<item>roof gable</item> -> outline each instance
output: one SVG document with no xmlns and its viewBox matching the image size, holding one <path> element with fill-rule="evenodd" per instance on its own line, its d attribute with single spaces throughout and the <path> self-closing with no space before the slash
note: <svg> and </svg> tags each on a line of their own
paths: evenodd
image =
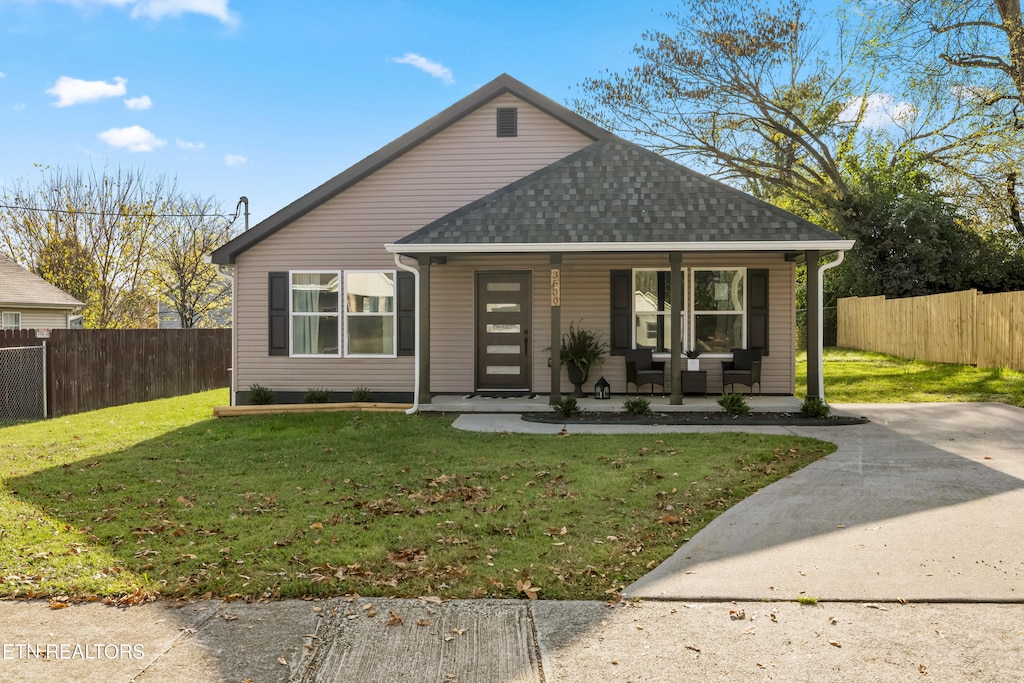
<svg viewBox="0 0 1024 683">
<path fill-rule="evenodd" d="M 212 262 L 222 264 L 233 263 L 240 254 L 385 166 L 402 155 L 504 94 L 509 93 L 542 111 L 589 138 L 596 140 L 611 136 L 609 132 L 506 74 L 503 74 L 461 100 L 318 187 L 213 252 Z"/>
<path fill-rule="evenodd" d="M 490 244 L 638 244 L 752 242 L 809 242 L 841 240 L 839 236 L 804 219 L 622 139 L 611 136 L 441 218 L 398 241 L 393 251 L 403 252 L 403 246 Z"/>
<path fill-rule="evenodd" d="M 13 306 L 44 307 L 71 309 L 80 307 L 84 304 L 6 257 L 0 256 L 0 305 Z"/>
</svg>

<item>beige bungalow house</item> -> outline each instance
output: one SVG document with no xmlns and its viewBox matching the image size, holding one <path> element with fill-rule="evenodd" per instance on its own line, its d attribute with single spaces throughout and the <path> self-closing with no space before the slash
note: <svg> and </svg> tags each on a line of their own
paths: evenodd
<svg viewBox="0 0 1024 683">
<path fill-rule="evenodd" d="M 81 308 L 84 304 L 6 257 L 0 256 L 0 328 L 7 330 L 38 329 L 68 329 L 75 309 Z"/>
<path fill-rule="evenodd" d="M 791 396 L 795 387 L 795 266 L 809 262 L 809 394 L 820 395 L 820 342 L 819 257 L 848 251 L 854 244 L 803 219 L 693 171 L 616 136 L 504 74 L 213 252 L 213 263 L 234 265 L 233 401 L 243 404 L 253 383 L 271 388 L 280 401 L 298 401 L 310 387 L 328 388 L 337 400 L 348 400 L 354 387 L 370 387 L 375 398 L 429 403 L 433 395 L 499 391 L 547 393 L 556 402 L 569 384 L 559 360 L 559 340 L 571 322 L 602 334 L 612 348 L 600 371 L 617 394 L 626 392 L 625 351 L 647 347 L 666 362 L 666 389 L 675 403 L 681 400 L 682 352 L 697 348 L 710 392 L 722 391 L 722 365 L 736 348 L 762 348 L 762 392 Z"/>
</svg>

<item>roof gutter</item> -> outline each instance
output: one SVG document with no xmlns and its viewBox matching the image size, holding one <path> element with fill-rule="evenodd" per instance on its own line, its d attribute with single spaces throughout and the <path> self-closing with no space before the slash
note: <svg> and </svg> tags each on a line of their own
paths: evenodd
<svg viewBox="0 0 1024 683">
<path fill-rule="evenodd" d="M 413 403 L 411 407 L 404 412 L 407 414 L 415 414 L 419 409 L 420 383 L 420 363 L 421 359 L 419 337 L 421 323 L 420 318 L 420 271 L 401 262 L 401 254 L 395 253 L 394 258 L 396 266 L 400 269 L 412 273 L 414 277 L 414 288 L 416 293 L 414 307 L 414 332 L 416 339 L 414 351 L 414 388 Z"/>
<path fill-rule="evenodd" d="M 384 245 L 387 252 L 394 254 L 483 253 L 548 253 L 554 251 L 561 253 L 587 253 L 610 252 L 626 253 L 683 251 L 692 252 L 804 251 L 813 250 L 828 252 L 843 252 L 853 248 L 855 241 L 825 239 L 802 241 L 773 241 L 769 240 L 713 242 L 595 242 L 561 243 L 550 242 L 538 243 L 471 243 L 415 244 L 389 243 Z"/>
</svg>

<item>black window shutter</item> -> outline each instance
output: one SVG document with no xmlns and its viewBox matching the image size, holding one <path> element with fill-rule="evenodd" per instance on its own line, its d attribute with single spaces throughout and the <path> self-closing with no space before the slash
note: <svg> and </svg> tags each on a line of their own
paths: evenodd
<svg viewBox="0 0 1024 683">
<path fill-rule="evenodd" d="M 610 355 L 623 355 L 631 348 L 632 300 L 632 272 L 628 270 L 612 270 L 610 274 L 611 330 L 609 346 Z"/>
<path fill-rule="evenodd" d="M 397 293 L 396 310 L 397 310 L 398 342 L 397 356 L 414 356 L 416 345 L 415 312 L 415 279 L 412 273 L 402 271 L 397 273 L 396 289 Z"/>
<path fill-rule="evenodd" d="M 749 269 L 747 273 L 748 299 L 747 303 L 748 309 L 747 313 L 748 325 L 747 346 L 752 349 L 761 347 L 764 356 L 769 354 L 769 271 L 765 269 Z"/>
<path fill-rule="evenodd" d="M 497 137 L 517 137 L 517 108 L 497 108 Z"/>
<path fill-rule="evenodd" d="M 268 301 L 269 317 L 268 333 L 269 345 L 269 356 L 287 356 L 289 352 L 288 336 L 289 332 L 289 308 L 288 304 L 289 290 L 289 272 L 270 272 Z"/>
</svg>

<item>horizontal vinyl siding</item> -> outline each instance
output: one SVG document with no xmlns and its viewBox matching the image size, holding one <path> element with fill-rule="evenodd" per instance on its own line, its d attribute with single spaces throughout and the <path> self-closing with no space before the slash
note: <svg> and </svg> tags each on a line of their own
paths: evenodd
<svg viewBox="0 0 1024 683">
<path fill-rule="evenodd" d="M 21 329 L 38 329 L 42 328 L 51 329 L 67 329 L 68 325 L 68 311 L 64 309 L 34 309 L 2 308 L 0 311 L 7 312 L 21 312 Z"/>
<path fill-rule="evenodd" d="M 533 391 L 550 392 L 550 373 L 547 363 L 551 341 L 549 294 L 550 259 L 544 255 L 497 257 L 449 257 L 448 265 L 431 267 L 431 391 L 438 393 L 457 393 L 473 391 L 475 272 L 490 270 L 529 270 L 533 272 L 533 318 L 531 332 Z M 794 266 L 780 255 L 683 255 L 684 267 L 740 267 L 769 269 L 769 333 L 770 355 L 764 359 L 762 369 L 763 393 L 792 394 L 794 390 L 794 301 L 795 293 Z M 561 267 L 561 325 L 563 333 L 571 322 L 580 322 L 583 327 L 600 332 L 606 342 L 610 336 L 610 271 L 614 269 L 649 268 L 668 268 L 668 255 L 564 255 Z M 624 357 L 606 356 L 602 367 L 592 370 L 585 391 L 603 375 L 615 393 L 626 393 Z M 708 391 L 721 393 L 721 359 L 704 356 L 700 367 L 708 372 Z M 562 369 L 562 392 L 571 391 L 572 387 Z"/>
<path fill-rule="evenodd" d="M 236 377 L 239 391 L 256 382 L 278 390 L 301 391 L 314 386 L 345 392 L 363 384 L 376 391 L 411 391 L 413 387 L 413 358 L 349 359 L 305 359 L 267 356 L 267 274 L 272 271 L 315 270 L 395 269 L 393 257 L 385 252 L 383 245 L 397 240 L 440 217 L 590 144 L 591 140 L 510 95 L 503 95 L 240 255 L 237 264 L 236 328 L 237 340 Z M 496 107 L 518 107 L 518 138 L 496 138 Z M 472 310 L 470 305 L 468 331 L 472 336 Z"/>
</svg>

